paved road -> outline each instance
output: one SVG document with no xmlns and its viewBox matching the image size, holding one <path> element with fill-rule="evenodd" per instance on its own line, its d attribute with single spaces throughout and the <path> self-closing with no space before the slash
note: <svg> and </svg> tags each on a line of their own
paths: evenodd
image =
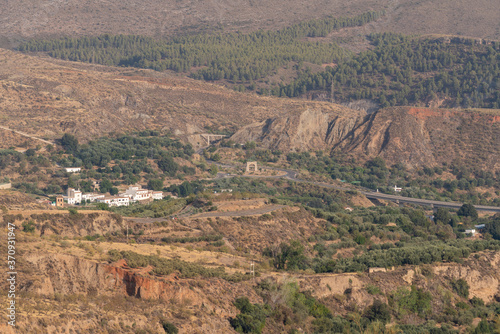
<svg viewBox="0 0 500 334">
<path fill-rule="evenodd" d="M 386 194 L 374 192 L 360 192 L 370 199 L 380 199 L 403 203 L 409 203 L 413 204 L 424 205 L 432 207 L 440 207 L 457 209 L 461 207 L 464 203 L 450 202 L 439 201 L 431 200 L 419 199 L 407 197 Z M 486 206 L 479 205 L 475 205 L 475 208 L 479 211 L 500 212 L 500 207 Z"/>
<path fill-rule="evenodd" d="M 278 168 L 267 167 L 265 168 L 287 173 L 285 175 L 269 176 L 266 178 L 283 178 L 292 180 L 297 182 L 301 182 L 313 184 L 322 187 L 346 191 L 357 191 L 364 195 L 370 199 L 378 199 L 387 200 L 399 203 L 407 203 L 427 206 L 432 207 L 440 207 L 457 209 L 461 207 L 464 203 L 452 202 L 447 202 L 432 200 L 428 200 L 408 197 L 386 194 L 378 192 L 367 191 L 339 186 L 331 184 L 306 180 L 301 179 L 297 177 L 298 173 L 296 171 Z M 479 211 L 500 212 L 500 207 L 477 205 L 474 207 Z M 219 173 L 218 178 L 223 177 L 225 178 L 238 176 L 252 178 L 262 178 L 262 176 L 229 174 Z M 208 162 L 213 163 L 221 167 L 235 167 L 237 166 L 218 163 L 207 159 Z"/>
</svg>

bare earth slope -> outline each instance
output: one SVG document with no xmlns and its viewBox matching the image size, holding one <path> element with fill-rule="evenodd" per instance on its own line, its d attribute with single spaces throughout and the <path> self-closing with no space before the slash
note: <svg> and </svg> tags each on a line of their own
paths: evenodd
<svg viewBox="0 0 500 334">
<path fill-rule="evenodd" d="M 244 256 L 228 252 L 210 251 L 203 248 L 188 248 L 178 243 L 168 246 L 152 242 L 140 242 L 128 244 L 108 233 L 109 240 L 91 242 L 80 237 L 104 231 L 123 231 L 123 224 L 115 220 L 110 213 L 80 213 L 76 216 L 56 210 L 34 215 L 26 211 L 21 218 L 15 210 L 6 215 L 0 209 L 0 228 L 4 229 L 8 221 L 19 224 L 29 216 L 37 226 L 35 233 L 16 231 L 18 259 L 15 267 L 19 273 L 17 284 L 17 333 L 58 333 L 62 332 L 105 333 L 164 333 L 159 321 L 163 317 L 174 323 L 181 333 L 206 334 L 235 333 L 228 320 L 239 313 L 233 303 L 236 298 L 246 296 L 253 302 L 263 303 L 262 297 L 258 295 L 256 285 L 264 280 L 299 283 L 302 291 L 309 291 L 335 314 L 345 316 L 352 312 L 353 303 L 361 311 L 378 299 L 386 303 L 393 292 L 400 288 L 409 288 L 412 284 L 431 294 L 433 310 L 441 311 L 445 303 L 442 297 L 445 292 L 452 304 L 464 300 L 452 292 L 451 280 L 464 279 L 470 287 L 467 298 L 478 297 L 486 303 L 500 299 L 500 252 L 486 251 L 472 255 L 461 263 L 437 263 L 419 266 L 407 265 L 387 270 L 380 268 L 367 272 L 336 274 L 313 274 L 309 272 L 277 272 L 270 269 L 259 255 L 266 242 L 277 243 L 281 238 L 272 240 L 275 235 L 304 241 L 325 222 L 313 217 L 309 211 L 289 208 L 275 216 L 215 221 L 191 221 L 181 225 L 198 230 L 197 224 L 205 228 L 230 229 L 225 234 L 229 242 L 237 247 L 245 244 L 251 251 Z M 125 260 L 107 261 L 111 250 L 131 251 L 143 255 L 153 255 L 165 259 L 177 259 L 209 267 L 221 266 L 229 273 L 247 271 L 249 262 L 255 258 L 259 275 L 253 280 L 231 281 L 218 277 L 193 276 L 185 277 L 177 270 L 168 274 L 155 273 L 152 266 L 131 266 Z M 269 319 L 263 332 L 269 334 L 286 333 L 284 323 L 273 322 Z M 65 228 L 64 239 L 59 234 L 38 236 L 39 231 L 50 223 L 54 229 Z M 149 232 L 164 230 L 166 226 L 148 224 L 138 228 L 145 229 L 144 238 L 149 238 Z M 379 294 L 369 294 L 369 286 L 379 289 Z M 167 228 L 171 231 L 179 222 L 171 222 Z M 0 333 L 15 333 L 4 328 L 0 326 Z M 4 280 L 0 288 L 7 289 L 8 282 Z M 2 304 L 7 302 L 7 295 L 1 295 Z M 0 243 L 0 249 L 6 253 L 7 246 Z M 303 321 L 304 327 L 311 320 Z"/>
<path fill-rule="evenodd" d="M 233 139 L 241 144 L 254 139 L 265 146 L 284 150 L 341 150 L 363 158 L 382 156 L 390 163 L 403 162 L 409 165 L 431 165 L 455 159 L 480 167 L 499 170 L 500 114 L 498 110 L 482 111 L 470 111 L 400 107 L 381 110 L 368 116 L 363 112 L 330 103 L 266 97 L 235 92 L 219 86 L 154 71 L 105 67 L 38 58 L 0 49 L 0 112 L 1 126 L 47 139 L 60 138 L 64 132 L 74 133 L 80 140 L 87 140 L 113 132 L 118 133 L 146 129 L 164 129 L 196 146 L 205 142 L 199 135 L 208 131 L 205 127 L 237 131 Z M 5 140 L 0 143 L 0 147 L 9 147 L 13 141 Z M 2 129 L 0 135 L 10 137 L 9 133 Z"/>
<path fill-rule="evenodd" d="M 490 170 L 500 170 L 500 110 L 492 110 L 488 112 L 468 110 L 454 110 L 407 107 L 397 107 L 385 109 L 371 115 L 367 121 L 352 134 L 354 135 L 335 147 L 359 155 L 375 156 L 379 154 L 389 161 L 396 162 L 402 162 L 408 165 L 420 166 L 424 165 L 431 166 L 437 163 L 450 162 L 457 159 L 466 164 L 476 166 Z"/>
<path fill-rule="evenodd" d="M 74 133 L 80 140 L 87 140 L 110 133 L 122 133 L 150 128 L 166 130 L 196 146 L 205 142 L 199 135 L 208 131 L 205 127 L 237 131 L 233 139 L 241 144 L 254 139 L 265 146 L 284 150 L 341 150 L 363 158 L 382 156 L 389 162 L 402 162 L 408 165 L 427 166 L 458 158 L 467 163 L 496 170 L 499 168 L 500 114 L 498 110 L 472 111 L 401 107 L 384 109 L 370 115 L 331 103 L 266 97 L 235 92 L 218 86 L 155 71 L 102 67 L 33 57 L 6 50 L 0 51 L 0 99 L 0 117 L 2 126 L 47 139 L 60 138 L 64 132 Z M 0 142 L 0 148 L 12 145 L 10 140 Z"/>
<path fill-rule="evenodd" d="M 242 126 L 271 117 L 286 113 L 300 113 L 306 110 L 317 110 L 321 112 L 334 112 L 348 109 L 330 103 L 259 97 L 255 95 L 239 93 L 218 86 L 154 71 L 129 69 L 111 68 L 46 59 L 42 59 L 0 49 L 0 118 L 2 126 L 47 139 L 60 138 L 64 132 L 73 133 L 83 140 L 113 132 L 121 133 L 149 128 L 167 130 L 184 139 L 188 139 L 196 145 L 197 134 L 206 132 L 205 126 L 234 130 Z"/>
<path fill-rule="evenodd" d="M 9 1 L 3 0 L 1 4 L 0 21 L 0 47 L 13 47 L 21 40 L 33 37 L 91 35 L 107 33 L 137 34 L 163 37 L 185 32 L 255 30 L 260 28 L 267 29 L 275 29 L 304 20 L 324 17 L 328 15 L 339 16 L 354 15 L 371 10 L 386 10 L 387 14 L 386 18 L 365 28 L 366 32 L 383 31 L 391 31 L 407 33 L 433 33 L 466 35 L 475 37 L 495 39 L 500 38 L 500 7 L 497 0 L 478 0 L 473 3 L 465 0 L 448 1 L 378 0 L 354 0 L 350 1 L 328 0 L 295 1 L 277 0 L 196 1 L 192 0 L 140 1 L 136 0 L 126 1 L 113 0 L 102 2 L 72 0 L 64 1 L 51 1 L 29 0 Z"/>
<path fill-rule="evenodd" d="M 465 163 L 492 170 L 498 170 L 500 166 L 500 112 L 496 110 L 484 111 L 435 109 L 428 108 L 397 107 L 380 110 L 364 118 L 358 113 L 330 114 L 306 111 L 299 115 L 287 115 L 273 118 L 247 126 L 238 131 L 231 139 L 243 143 L 249 140 L 255 140 L 270 148 L 301 151 L 308 150 L 337 150 L 349 153 L 361 158 L 371 158 L 379 155 L 391 163 L 402 162 L 409 166 L 429 166 L 458 159 Z"/>
</svg>

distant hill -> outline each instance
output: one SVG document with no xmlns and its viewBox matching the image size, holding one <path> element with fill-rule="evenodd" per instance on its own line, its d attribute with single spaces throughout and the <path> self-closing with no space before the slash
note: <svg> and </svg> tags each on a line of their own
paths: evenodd
<svg viewBox="0 0 500 334">
<path fill-rule="evenodd" d="M 332 103 L 264 97 L 236 92 L 216 85 L 149 70 L 127 69 L 69 62 L 33 57 L 10 51 L 0 49 L 0 118 L 2 126 L 47 139 L 60 138 L 64 132 L 72 133 L 82 140 L 88 140 L 110 133 L 121 133 L 151 128 L 162 129 L 191 142 L 196 146 L 199 138 L 195 135 L 209 131 L 231 133 L 249 123 L 287 113 L 302 112 L 309 109 L 331 112 L 347 108 Z M 12 142 L 0 143 L 8 147 Z"/>
<path fill-rule="evenodd" d="M 193 32 L 228 31 L 243 31 L 281 28 L 303 20 L 333 16 L 350 16 L 371 10 L 386 10 L 387 15 L 383 20 L 358 29 L 361 34 L 387 31 L 424 34 L 432 33 L 458 35 L 494 39 L 500 39 L 500 7 L 497 0 L 476 0 L 472 6 L 469 0 L 446 1 L 378 0 L 356 0 L 348 1 L 330 0 L 292 1 L 278 0 L 194 1 L 190 0 L 142 1 L 133 0 L 125 2 L 117 0 L 102 2 L 71 0 L 60 2 L 48 2 L 37 0 L 20 0 L 18 1 L 3 1 L 0 16 L 0 47 L 13 47 L 23 40 L 35 37 L 96 35 L 104 33 L 121 34 L 133 34 L 162 37 Z"/>
<path fill-rule="evenodd" d="M 6 66 L 0 66 L 0 116 L 2 126 L 47 139 L 60 138 L 65 131 L 74 134 L 83 142 L 103 135 L 148 129 L 162 129 L 198 147 L 205 143 L 200 134 L 208 132 L 234 134 L 233 140 L 244 143 L 253 139 L 265 146 L 284 150 L 342 150 L 363 159 L 381 155 L 389 162 L 403 162 L 411 166 L 432 165 L 457 159 L 480 168 L 499 170 L 500 111 L 496 110 L 470 110 L 400 107 L 381 109 L 371 115 L 332 103 L 270 97 L 240 93 L 212 84 L 149 70 L 125 69 L 39 58 L 0 49 L 0 62 Z M 0 143 L 0 147 L 9 147 L 13 142 L 8 140 Z"/>
</svg>

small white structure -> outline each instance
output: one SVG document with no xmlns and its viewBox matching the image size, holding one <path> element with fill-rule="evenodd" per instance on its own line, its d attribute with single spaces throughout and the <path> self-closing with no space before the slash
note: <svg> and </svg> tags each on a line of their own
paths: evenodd
<svg viewBox="0 0 500 334">
<path fill-rule="evenodd" d="M 104 203 L 109 204 L 107 205 L 111 207 L 116 206 L 129 206 L 130 202 L 130 198 L 129 197 L 121 196 L 115 196 L 113 197 L 108 197 L 98 198 L 97 201 L 99 203 Z"/>
<path fill-rule="evenodd" d="M 82 193 L 80 190 L 76 190 L 72 188 L 68 188 L 67 193 L 66 200 L 68 204 L 72 205 L 76 204 L 80 204 L 82 200 Z"/>
<path fill-rule="evenodd" d="M 397 187 L 396 184 L 392 189 L 396 192 L 401 192 L 402 190 L 402 188 L 401 187 Z"/>
<path fill-rule="evenodd" d="M 1 183 L 0 185 L 0 189 L 4 190 L 9 189 L 11 189 L 12 186 L 11 183 Z"/>
<path fill-rule="evenodd" d="M 90 193 L 84 193 L 86 194 L 82 194 L 82 200 L 86 202 L 86 201 L 91 202 L 96 202 L 98 199 L 106 197 L 105 196 L 104 194 Z"/>
<path fill-rule="evenodd" d="M 471 234 L 473 238 L 476 234 L 476 229 L 467 229 L 469 230 L 465 230 L 465 234 Z"/>
<path fill-rule="evenodd" d="M 67 173 L 80 173 L 81 171 L 81 167 L 68 167 L 64 168 Z"/>
<path fill-rule="evenodd" d="M 161 191 L 153 191 L 152 193 L 151 191 L 151 196 L 153 200 L 159 200 L 163 199 L 163 192 Z"/>
</svg>

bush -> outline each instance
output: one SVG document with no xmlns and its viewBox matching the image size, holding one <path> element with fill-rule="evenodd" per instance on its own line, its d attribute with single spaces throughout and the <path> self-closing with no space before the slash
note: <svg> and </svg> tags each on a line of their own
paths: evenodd
<svg viewBox="0 0 500 334">
<path fill-rule="evenodd" d="M 31 220 L 27 222 L 22 223 L 23 231 L 27 233 L 32 233 L 34 232 L 36 227 L 35 223 Z"/>
<path fill-rule="evenodd" d="M 179 168 L 179 166 L 174 160 L 172 157 L 165 157 L 163 158 L 157 162 L 158 167 L 166 174 L 171 177 L 174 177 L 176 173 Z"/>
<path fill-rule="evenodd" d="M 163 181 L 160 179 L 152 179 L 148 181 L 147 188 L 151 190 L 159 191 L 163 189 Z"/>
<path fill-rule="evenodd" d="M 481 298 L 474 296 L 476 297 L 473 297 L 470 301 L 471 305 L 474 307 L 480 307 L 485 305 L 483 300 Z"/>
<path fill-rule="evenodd" d="M 412 313 L 416 313 L 421 316 L 431 311 L 431 303 L 432 298 L 429 292 L 425 292 L 421 289 L 411 286 L 411 290 L 409 291 L 404 288 L 398 289 L 392 297 L 397 304 L 399 313 L 403 314 Z"/>
<path fill-rule="evenodd" d="M 364 317 L 373 322 L 374 321 L 380 321 L 385 324 L 386 323 L 390 322 L 391 318 L 390 311 L 388 305 L 377 299 L 378 300 L 374 300 L 373 304 L 366 309 L 364 313 Z"/>
<path fill-rule="evenodd" d="M 273 263 L 276 269 L 294 270 L 299 269 L 305 269 L 308 267 L 306 255 L 305 257 L 304 252 L 304 247 L 299 241 L 293 240 L 289 244 L 284 242 L 280 244 L 278 249 L 273 250 L 268 247 L 263 251 L 264 255 L 268 256 L 273 257 Z"/>
<path fill-rule="evenodd" d="M 488 233 L 491 234 L 494 239 L 499 240 L 500 240 L 500 214 L 497 214 L 492 221 L 485 224 L 485 226 L 484 233 Z"/>
<path fill-rule="evenodd" d="M 368 285 L 367 285 L 365 289 L 369 294 L 374 295 L 381 294 L 381 292 L 380 288 L 374 285 L 370 284 Z"/>
<path fill-rule="evenodd" d="M 160 322 L 165 332 L 165 333 L 170 334 L 176 334 L 178 333 L 178 329 L 177 328 L 174 324 L 163 319 Z"/>
<path fill-rule="evenodd" d="M 79 146 L 77 138 L 71 134 L 65 133 L 61 139 L 61 144 L 68 153 L 76 153 L 78 150 Z"/>
<path fill-rule="evenodd" d="M 471 204 L 467 203 L 462 205 L 457 212 L 457 215 L 467 217 L 471 217 L 472 219 L 476 219 L 478 218 L 478 214 L 476 208 Z"/>
<path fill-rule="evenodd" d="M 457 294 L 458 295 L 464 298 L 468 298 L 469 294 L 469 287 L 467 282 L 463 279 L 457 279 L 459 280 L 455 280 L 451 281 L 451 284 L 452 288 Z"/>
<path fill-rule="evenodd" d="M 109 205 L 106 203 L 97 203 L 97 209 L 100 210 L 109 210 Z"/>
<path fill-rule="evenodd" d="M 262 329 L 264 328 L 267 315 L 267 311 L 262 305 L 258 304 L 251 304 L 247 297 L 242 297 L 235 300 L 234 305 L 242 312 L 234 318 L 230 318 L 230 323 L 233 328 L 239 333 L 253 333 L 258 334 L 262 333 Z"/>
</svg>

